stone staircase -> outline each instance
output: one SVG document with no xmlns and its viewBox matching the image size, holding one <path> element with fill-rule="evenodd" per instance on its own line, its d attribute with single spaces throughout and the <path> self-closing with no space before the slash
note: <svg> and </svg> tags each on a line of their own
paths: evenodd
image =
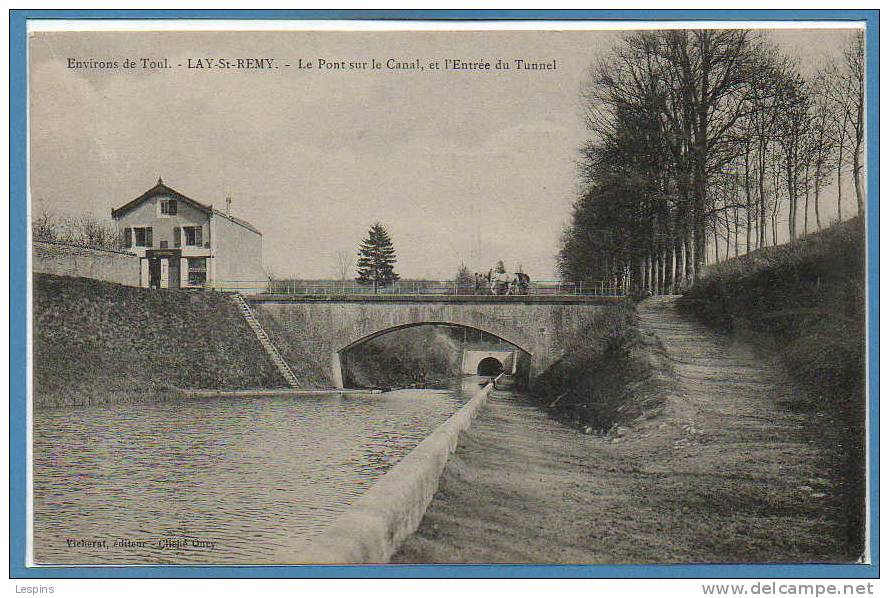
<svg viewBox="0 0 889 598">
<path fill-rule="evenodd" d="M 234 296 L 239 309 L 243 316 L 271 360 L 291 388 L 298 388 L 300 385 L 298 380 L 287 363 L 281 356 L 277 349 L 261 325 L 244 297 L 241 293 L 236 293 Z"/>
</svg>

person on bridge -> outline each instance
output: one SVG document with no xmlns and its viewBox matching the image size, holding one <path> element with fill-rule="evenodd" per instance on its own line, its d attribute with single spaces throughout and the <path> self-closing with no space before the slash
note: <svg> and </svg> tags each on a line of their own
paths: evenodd
<svg viewBox="0 0 889 598">
<path fill-rule="evenodd" d="M 510 286 L 510 294 L 521 295 L 527 295 L 530 287 L 530 277 L 526 274 L 522 272 L 517 272 Z"/>
</svg>

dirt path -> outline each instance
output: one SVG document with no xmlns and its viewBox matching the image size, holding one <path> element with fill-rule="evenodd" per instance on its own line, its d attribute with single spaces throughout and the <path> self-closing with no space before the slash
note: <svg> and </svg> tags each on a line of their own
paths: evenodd
<svg viewBox="0 0 889 598">
<path fill-rule="evenodd" d="M 640 563 L 663 562 L 803 562 L 849 560 L 839 497 L 842 490 L 835 482 L 832 428 L 819 414 L 794 412 L 800 392 L 779 367 L 764 362 L 745 344 L 725 338 L 678 312 L 673 297 L 649 299 L 639 307 L 640 329 L 663 343 L 676 380 L 658 416 L 637 423 L 621 437 L 607 438 L 585 435 L 559 424 L 524 399 L 498 391 L 461 441 L 443 476 L 441 486 L 420 527 L 395 556 L 394 562 Z"/>
</svg>

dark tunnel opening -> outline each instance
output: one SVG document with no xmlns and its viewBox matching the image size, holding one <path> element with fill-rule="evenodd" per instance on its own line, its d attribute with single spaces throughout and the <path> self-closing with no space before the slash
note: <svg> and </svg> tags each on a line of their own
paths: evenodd
<svg viewBox="0 0 889 598">
<path fill-rule="evenodd" d="M 487 357 L 478 362 L 477 374 L 481 376 L 496 376 L 503 372 L 503 364 L 497 359 L 493 357 Z"/>
</svg>

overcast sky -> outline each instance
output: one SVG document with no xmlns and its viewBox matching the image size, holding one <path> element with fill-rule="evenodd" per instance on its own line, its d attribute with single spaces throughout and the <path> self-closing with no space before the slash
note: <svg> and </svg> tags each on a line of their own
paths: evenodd
<svg viewBox="0 0 889 598">
<path fill-rule="evenodd" d="M 620 38 L 619 31 L 505 32 L 290 32 L 129 32 L 33 33 L 30 46 L 31 193 L 36 211 L 44 207 L 62 214 L 92 213 L 101 217 L 153 186 L 160 175 L 169 186 L 201 202 L 220 206 L 231 195 L 233 214 L 250 221 L 264 233 L 264 263 L 274 276 L 333 277 L 337 250 L 353 250 L 376 219 L 388 226 L 397 248 L 401 277 L 452 278 L 461 263 L 481 272 L 502 258 L 510 269 L 522 264 L 535 280 L 552 278 L 559 237 L 576 194 L 575 161 L 584 136 L 578 93 L 588 67 Z M 308 71 L 295 69 L 298 59 L 312 60 L 428 62 L 443 59 L 557 61 L 555 71 Z M 813 65 L 838 50 L 848 32 L 799 30 L 773 34 L 788 53 Z M 175 69 L 68 69 L 68 59 L 105 61 L 166 56 Z M 200 58 L 273 58 L 281 68 L 269 70 L 187 69 L 187 63 Z"/>
</svg>

